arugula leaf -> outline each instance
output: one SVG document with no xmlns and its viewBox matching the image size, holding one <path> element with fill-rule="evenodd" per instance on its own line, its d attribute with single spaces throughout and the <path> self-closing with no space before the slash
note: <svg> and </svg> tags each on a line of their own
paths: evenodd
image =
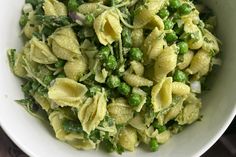
<svg viewBox="0 0 236 157">
<path fill-rule="evenodd" d="M 63 130 L 68 133 L 83 133 L 83 129 L 81 123 L 78 121 L 70 120 L 66 119 L 65 121 L 64 119 L 63 126 Z"/>
<path fill-rule="evenodd" d="M 9 49 L 7 52 L 8 59 L 11 70 L 13 71 L 14 65 L 15 65 L 16 55 L 16 49 Z"/>
<path fill-rule="evenodd" d="M 66 16 L 50 16 L 40 15 L 36 15 L 36 19 L 39 23 L 40 24 L 48 27 L 49 28 L 56 28 L 65 26 L 71 24 L 71 23 L 68 17 Z"/>
</svg>

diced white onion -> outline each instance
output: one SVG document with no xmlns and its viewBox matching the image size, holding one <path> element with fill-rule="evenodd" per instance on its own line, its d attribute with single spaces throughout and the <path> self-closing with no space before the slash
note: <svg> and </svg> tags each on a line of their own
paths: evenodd
<svg viewBox="0 0 236 157">
<path fill-rule="evenodd" d="M 194 81 L 190 83 L 190 87 L 192 92 L 195 93 L 199 93 L 200 95 L 201 91 L 201 85 L 200 81 Z"/>
<path fill-rule="evenodd" d="M 33 8 L 31 4 L 30 3 L 26 3 L 23 7 L 23 12 L 26 14 L 31 12 L 32 10 L 33 12 Z"/>
</svg>

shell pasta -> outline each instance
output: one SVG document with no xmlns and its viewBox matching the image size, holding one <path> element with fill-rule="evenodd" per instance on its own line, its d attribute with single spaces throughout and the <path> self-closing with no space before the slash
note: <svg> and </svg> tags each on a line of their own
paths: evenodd
<svg viewBox="0 0 236 157">
<path fill-rule="evenodd" d="M 19 23 L 21 27 L 25 45 L 19 50 L 9 49 L 7 53 L 10 67 L 14 75 L 22 79 L 22 90 L 25 97 L 17 102 L 24 107 L 32 115 L 39 118 L 52 127 L 56 139 L 66 143 L 78 149 L 88 150 L 100 148 L 105 149 L 109 152 L 115 151 L 120 154 L 126 151 L 134 151 L 142 143 L 147 144 L 151 151 L 155 152 L 175 134 L 180 132 L 187 126 L 202 118 L 201 111 L 202 103 L 200 97 L 201 92 L 206 86 L 205 81 L 216 63 L 220 48 L 219 41 L 215 35 L 211 10 L 206 7 L 201 7 L 200 1 L 185 0 L 45 0 L 26 0 Z M 202 12 L 198 11 L 200 7 Z"/>
</svg>

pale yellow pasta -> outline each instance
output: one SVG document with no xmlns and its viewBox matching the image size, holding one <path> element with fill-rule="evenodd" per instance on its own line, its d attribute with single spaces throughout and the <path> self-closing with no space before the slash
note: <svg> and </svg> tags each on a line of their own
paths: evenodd
<svg viewBox="0 0 236 157">
<path fill-rule="evenodd" d="M 138 28 L 142 28 L 143 27 L 147 24 L 152 20 L 154 15 L 155 15 L 155 13 L 147 8 L 143 7 L 141 9 L 140 7 L 136 16 L 134 16 L 134 20 L 133 23 L 134 27 Z"/>
<path fill-rule="evenodd" d="M 37 29 L 34 24 L 29 21 L 28 21 L 24 28 L 23 29 L 24 34 L 26 37 L 30 39 L 31 37 L 32 39 L 33 33 L 34 32 L 38 31 L 37 30 Z"/>
<path fill-rule="evenodd" d="M 134 72 L 136 75 L 141 76 L 144 74 L 144 67 L 142 63 L 135 61 L 131 61 L 130 64 L 131 64 L 131 68 Z"/>
<path fill-rule="evenodd" d="M 106 107 L 107 104 L 105 95 L 106 94 L 98 92 L 93 98 L 88 98 L 84 104 L 79 108 L 78 117 L 82 125 L 84 131 L 89 134 L 91 131 L 95 129 L 104 118 L 107 110 Z"/>
<path fill-rule="evenodd" d="M 218 53 L 219 51 L 219 46 L 217 40 L 217 38 L 210 32 L 206 29 L 204 29 L 203 32 L 204 37 L 204 41 L 203 44 L 202 49 L 208 52 L 209 52 L 210 55 L 214 55 Z M 212 52 L 213 50 L 213 54 L 211 54 Z"/>
<path fill-rule="evenodd" d="M 85 94 L 87 91 L 87 87 L 84 85 L 73 80 L 66 78 L 58 78 L 54 81 L 56 82 L 49 88 L 48 95 L 48 97 L 60 106 L 62 107 L 65 106 L 78 107 L 83 101 Z"/>
<path fill-rule="evenodd" d="M 36 94 L 35 92 L 33 96 L 36 101 L 42 108 L 43 109 L 47 112 L 49 111 L 51 105 L 49 104 L 51 104 L 50 100 L 46 97 L 42 96 L 36 92 Z"/>
<path fill-rule="evenodd" d="M 81 48 L 82 55 L 83 53 L 86 57 L 87 56 L 89 65 L 89 69 L 92 70 L 94 66 L 96 61 L 95 56 L 98 51 L 95 45 L 88 40 L 86 39 L 81 45 L 80 49 Z"/>
<path fill-rule="evenodd" d="M 197 98 L 196 98 L 195 94 L 191 93 L 192 94 L 189 94 L 187 98 L 184 102 L 184 107 L 181 111 L 180 113 L 176 118 L 176 120 L 180 125 L 189 124 L 193 123 L 195 121 L 199 118 L 199 114 L 201 106 L 201 101 Z"/>
<path fill-rule="evenodd" d="M 166 4 L 167 4 L 168 1 L 166 0 L 147 0 L 145 6 L 146 4 L 146 7 L 154 13 L 157 14 L 162 7 Z"/>
<path fill-rule="evenodd" d="M 111 10 L 106 10 L 108 11 L 105 11 L 95 19 L 94 24 L 93 26 L 97 36 L 101 44 L 105 45 L 110 44 L 111 44 L 115 41 L 118 41 L 121 37 L 122 28 L 120 22 L 119 16 L 115 11 Z"/>
<path fill-rule="evenodd" d="M 104 9 L 100 7 L 98 3 L 83 3 L 85 4 L 81 4 L 78 8 L 79 12 L 83 14 L 94 14 L 92 15 L 97 16 L 101 14 L 104 10 Z"/>
<path fill-rule="evenodd" d="M 62 141 L 64 141 L 64 137 L 66 136 L 66 132 L 64 130 L 62 126 L 62 124 L 64 120 L 65 116 L 62 112 L 58 111 L 53 111 L 53 112 L 49 114 L 49 119 L 51 126 L 52 126 L 55 133 L 56 137 L 57 138 Z"/>
<path fill-rule="evenodd" d="M 141 47 L 144 41 L 144 34 L 143 29 L 133 29 L 132 33 L 131 34 L 132 43 L 133 47 Z"/>
<path fill-rule="evenodd" d="M 182 70 L 188 67 L 190 64 L 194 55 L 194 52 L 192 51 L 188 51 L 188 53 L 184 54 L 183 57 L 183 61 L 177 64 L 178 68 L 181 70 Z"/>
<path fill-rule="evenodd" d="M 49 37 L 49 42 L 52 47 L 53 52 L 57 57 L 62 59 L 71 61 L 77 58 L 81 55 L 79 43 L 78 42 L 75 34 L 71 27 L 65 27 L 59 29 Z"/>
<path fill-rule="evenodd" d="M 199 11 L 196 9 L 194 10 L 190 13 L 181 17 L 181 18 L 183 21 L 184 22 L 190 21 L 194 24 L 198 24 L 200 21 L 199 15 Z M 190 4 L 191 6 L 191 3 L 187 3 Z"/>
<path fill-rule="evenodd" d="M 197 73 L 201 76 L 202 76 L 208 73 L 210 66 L 211 57 L 210 57 L 209 53 L 202 49 L 200 50 L 195 54 L 193 58 L 190 66 L 186 71 L 191 74 L 195 74 Z"/>
<path fill-rule="evenodd" d="M 24 55 L 23 52 L 18 53 L 16 54 L 15 63 L 12 70 L 13 70 L 14 74 L 20 77 L 26 77 L 27 73 L 27 72 L 24 67 L 24 63 L 23 56 Z"/>
<path fill-rule="evenodd" d="M 196 50 L 201 48 L 203 44 L 203 36 L 201 31 L 198 27 L 197 25 L 193 24 L 193 22 L 189 20 L 187 21 L 186 22 L 184 26 L 184 30 L 186 33 L 190 33 L 190 35 L 192 39 L 190 40 L 189 40 L 188 44 L 190 49 L 192 49 Z"/>
<path fill-rule="evenodd" d="M 127 101 L 123 98 L 119 98 L 114 100 L 113 101 L 113 102 L 107 106 L 107 109 L 111 117 L 115 119 L 116 124 L 123 124 L 127 123 L 131 118 L 132 120 L 133 114 L 134 113 L 132 109 L 128 104 Z"/>
<path fill-rule="evenodd" d="M 165 48 L 157 58 L 154 67 L 154 78 L 155 80 L 159 80 L 167 75 L 167 74 L 175 69 L 177 62 L 177 56 L 176 51 L 177 53 L 176 46 L 177 45 L 171 45 L 173 46 L 167 47 Z"/>
<path fill-rule="evenodd" d="M 43 6 L 44 11 L 45 15 L 50 16 L 65 16 L 67 15 L 67 11 L 66 7 L 63 3 L 56 0 L 45 0 Z"/>
<path fill-rule="evenodd" d="M 146 27 L 144 28 L 149 29 L 154 29 L 156 27 L 160 30 L 162 30 L 163 32 L 164 28 L 164 24 L 162 19 L 157 15 L 153 16 L 152 20 L 144 26 Z"/>
<path fill-rule="evenodd" d="M 185 98 L 181 97 L 179 101 L 175 102 L 177 103 L 173 105 L 175 106 L 171 107 L 171 109 L 163 116 L 164 120 L 163 118 L 163 122 L 165 125 L 168 121 L 173 119 L 176 118 L 176 117 L 181 111 L 183 107 L 183 100 L 184 102 Z"/>
<path fill-rule="evenodd" d="M 148 63 L 153 59 L 156 59 L 161 52 L 163 51 L 164 47 L 165 46 L 167 45 L 165 41 L 164 40 L 164 35 L 162 31 L 161 31 L 156 27 L 155 27 L 152 32 L 148 35 L 144 42 L 143 46 L 144 56 L 144 60 L 147 64 Z"/>
<path fill-rule="evenodd" d="M 47 45 L 47 44 L 39 40 L 35 37 L 34 37 L 30 40 L 29 44 L 30 42 L 30 59 L 38 63 L 43 64 L 52 64 L 57 62 L 58 61 L 56 57 L 53 54 Z"/>
<path fill-rule="evenodd" d="M 146 127 L 145 130 L 142 131 L 138 130 L 137 129 L 138 132 L 141 137 L 142 142 L 145 142 L 143 143 L 148 144 L 150 142 L 151 138 L 156 138 L 156 137 L 158 134 L 158 130 L 153 128 L 153 126 L 149 126 L 151 127 Z"/>
<path fill-rule="evenodd" d="M 144 27 L 146 25 L 154 19 L 155 21 L 154 17 L 164 5 L 166 2 L 166 0 L 148 0 L 147 2 L 146 0 L 145 7 L 143 7 L 139 8 L 139 10 L 137 14 L 134 18 L 134 23 L 133 21 L 134 26 L 140 28 L 140 27 Z"/>
<path fill-rule="evenodd" d="M 188 95 L 190 92 L 190 87 L 187 85 L 183 83 L 179 82 L 172 82 L 172 93 L 176 95 L 181 96 Z"/>
<path fill-rule="evenodd" d="M 79 133 L 81 134 L 75 133 L 71 133 L 69 134 L 64 137 L 66 142 L 68 143 L 72 146 L 78 149 L 89 150 L 94 149 L 96 148 L 96 144 L 91 140 L 90 139 L 86 139 L 83 134 Z"/>
<path fill-rule="evenodd" d="M 153 85 L 153 81 L 149 80 L 145 78 L 134 74 L 126 73 L 125 74 L 123 77 L 123 78 L 127 84 L 128 84 L 133 87 L 149 86 L 147 87 L 149 87 Z"/>
<path fill-rule="evenodd" d="M 151 100 L 153 107 L 154 112 L 157 112 L 162 110 L 170 106 L 170 105 L 172 101 L 172 77 L 162 78 L 155 86 L 153 86 L 151 93 Z"/>
<path fill-rule="evenodd" d="M 72 61 L 68 61 L 65 65 L 64 67 L 64 71 L 67 77 L 76 81 L 77 81 L 85 74 L 88 69 L 88 65 L 87 60 L 85 57 L 82 56 L 80 57 L 79 58 Z"/>
<path fill-rule="evenodd" d="M 108 76 L 108 71 L 104 68 L 100 71 L 97 70 L 95 73 L 95 80 L 100 83 L 105 83 L 106 79 Z"/>
<path fill-rule="evenodd" d="M 158 142 L 158 143 L 163 144 L 165 143 L 170 139 L 171 135 L 170 131 L 168 130 L 165 131 L 157 135 L 156 138 Z"/>
<path fill-rule="evenodd" d="M 130 120 L 129 124 L 134 128 L 138 130 L 143 131 L 146 129 L 146 126 L 144 122 L 144 119 L 140 113 L 136 114 L 134 118 L 131 120 Z"/>
<path fill-rule="evenodd" d="M 118 143 L 127 150 L 130 151 L 134 151 L 134 150 L 138 143 L 138 138 L 137 133 L 135 129 L 129 126 L 126 127 L 120 131 L 119 136 L 118 134 L 119 140 L 118 138 Z"/>
</svg>

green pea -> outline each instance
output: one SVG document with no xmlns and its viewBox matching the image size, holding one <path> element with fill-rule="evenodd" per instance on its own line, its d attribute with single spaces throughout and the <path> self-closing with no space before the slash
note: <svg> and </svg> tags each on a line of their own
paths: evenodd
<svg viewBox="0 0 236 157">
<path fill-rule="evenodd" d="M 106 68 L 109 70 L 115 70 L 117 68 L 118 64 L 115 57 L 112 55 L 111 56 L 110 55 L 106 61 Z"/>
<path fill-rule="evenodd" d="M 181 54 L 182 55 L 187 53 L 188 51 L 188 43 L 184 42 L 180 42 L 176 45 L 179 47 L 179 54 Z"/>
<path fill-rule="evenodd" d="M 177 40 L 178 38 L 178 37 L 175 32 L 171 32 L 173 33 L 167 33 L 165 37 L 166 41 L 169 43 L 171 43 Z"/>
<path fill-rule="evenodd" d="M 129 58 L 132 60 L 141 61 L 143 57 L 143 52 L 138 48 L 132 48 L 129 52 Z"/>
<path fill-rule="evenodd" d="M 169 4 L 172 9 L 178 9 L 181 5 L 180 1 L 178 0 L 169 0 Z"/>
<path fill-rule="evenodd" d="M 120 81 L 119 77 L 112 75 L 109 77 L 108 76 L 107 82 L 106 82 L 108 86 L 108 87 L 113 88 L 115 88 L 119 86 L 120 85 Z"/>
<path fill-rule="evenodd" d="M 85 21 L 85 25 L 89 26 L 93 26 L 93 21 L 94 23 L 95 18 L 92 14 L 88 14 L 87 16 L 86 14 Z"/>
<path fill-rule="evenodd" d="M 149 146 L 150 144 L 150 150 L 153 152 L 157 151 L 159 147 L 159 145 L 156 138 L 152 138 L 150 141 Z"/>
<path fill-rule="evenodd" d="M 170 14 L 168 10 L 163 8 L 163 9 L 160 10 L 158 14 L 159 14 L 159 15 L 163 20 L 166 16 L 167 18 Z"/>
<path fill-rule="evenodd" d="M 183 83 L 187 82 L 188 78 L 188 77 L 184 72 L 180 70 L 176 70 L 173 77 L 173 80 L 177 82 L 183 82 Z"/>
<path fill-rule="evenodd" d="M 170 19 L 168 19 L 164 21 L 164 24 L 165 30 L 169 30 L 173 28 L 174 24 Z"/>
<path fill-rule="evenodd" d="M 130 96 L 128 101 L 129 105 L 133 106 L 137 106 L 141 103 L 142 99 L 142 98 L 139 94 L 133 93 L 132 92 L 131 96 Z"/>
<path fill-rule="evenodd" d="M 64 67 L 64 66 L 66 62 L 67 61 L 63 60 L 59 59 L 54 65 L 56 68 L 60 68 Z"/>
<path fill-rule="evenodd" d="M 131 87 L 125 83 L 123 81 L 123 84 L 122 82 L 118 88 L 118 91 L 123 95 L 127 96 L 130 92 L 131 91 Z"/>
<path fill-rule="evenodd" d="M 47 85 L 49 85 L 54 78 L 52 75 L 48 75 L 44 77 L 43 82 L 44 83 Z"/>
<path fill-rule="evenodd" d="M 21 27 L 24 27 L 27 23 L 28 20 L 28 16 L 24 14 L 22 14 L 20 18 L 20 19 L 19 23 Z"/>
<path fill-rule="evenodd" d="M 165 131 L 166 131 L 167 127 L 166 129 L 166 126 L 162 125 L 159 125 L 157 121 L 154 121 L 153 123 L 153 127 L 158 130 L 159 133 L 161 133 Z"/>
<path fill-rule="evenodd" d="M 110 48 L 108 46 L 104 46 L 99 50 L 98 57 L 103 60 L 108 58 L 108 57 L 110 53 Z"/>
<path fill-rule="evenodd" d="M 191 6 L 189 4 L 185 3 L 183 4 L 179 7 L 179 11 L 181 15 L 185 15 L 189 14 L 192 10 Z"/>
<path fill-rule="evenodd" d="M 68 3 L 68 9 L 74 11 L 76 11 L 79 6 L 79 2 L 78 4 L 77 0 L 69 0 Z"/>
</svg>

